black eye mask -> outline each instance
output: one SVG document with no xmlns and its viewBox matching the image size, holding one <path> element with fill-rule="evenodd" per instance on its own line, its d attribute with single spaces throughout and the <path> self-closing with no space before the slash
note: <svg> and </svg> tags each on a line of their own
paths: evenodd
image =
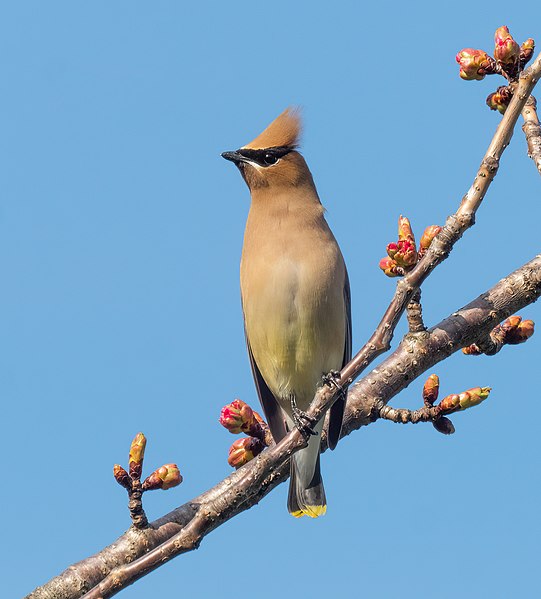
<svg viewBox="0 0 541 599">
<path fill-rule="evenodd" d="M 294 148 L 283 146 L 285 147 L 275 147 L 263 149 L 239 149 L 237 153 L 262 167 L 267 167 L 273 165 L 281 158 L 289 153 Z"/>
</svg>

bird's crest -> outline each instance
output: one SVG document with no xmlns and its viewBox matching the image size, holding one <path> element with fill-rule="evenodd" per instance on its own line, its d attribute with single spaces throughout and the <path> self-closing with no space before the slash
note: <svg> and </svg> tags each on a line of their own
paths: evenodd
<svg viewBox="0 0 541 599">
<path fill-rule="evenodd" d="M 264 149 L 274 147 L 289 147 L 293 148 L 297 146 L 300 139 L 302 124 L 300 112 L 300 108 L 293 108 L 289 107 L 283 112 L 259 135 L 251 142 L 245 145 L 244 148 L 249 149 Z"/>
</svg>

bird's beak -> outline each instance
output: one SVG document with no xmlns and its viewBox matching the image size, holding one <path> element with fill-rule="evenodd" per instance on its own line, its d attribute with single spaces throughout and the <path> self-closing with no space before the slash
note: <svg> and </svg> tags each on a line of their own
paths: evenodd
<svg viewBox="0 0 541 599">
<path fill-rule="evenodd" d="M 243 156 L 237 151 L 229 151 L 221 153 L 223 154 L 220 155 L 225 159 L 233 162 L 238 166 L 240 163 L 247 162 L 247 159 Z"/>
</svg>

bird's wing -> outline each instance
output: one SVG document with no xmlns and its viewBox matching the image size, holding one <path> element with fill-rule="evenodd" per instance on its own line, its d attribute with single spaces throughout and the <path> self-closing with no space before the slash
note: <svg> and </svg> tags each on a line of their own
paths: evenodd
<svg viewBox="0 0 541 599">
<path fill-rule="evenodd" d="M 335 448 L 339 440 L 346 401 L 347 390 L 344 390 L 344 394 L 335 401 L 330 410 L 328 432 L 328 445 L 331 450 Z M 342 368 L 351 360 L 352 352 L 352 334 L 351 311 L 351 297 L 349 280 L 347 270 L 345 271 L 344 294 L 344 300 L 346 320 L 346 329 L 344 352 L 342 364 Z"/>
<path fill-rule="evenodd" d="M 287 431 L 283 413 L 276 399 L 263 378 L 253 355 L 245 329 L 245 337 L 250 360 L 251 368 L 260 402 L 262 406 L 266 419 L 271 431 L 275 443 L 277 443 L 286 435 Z"/>
</svg>

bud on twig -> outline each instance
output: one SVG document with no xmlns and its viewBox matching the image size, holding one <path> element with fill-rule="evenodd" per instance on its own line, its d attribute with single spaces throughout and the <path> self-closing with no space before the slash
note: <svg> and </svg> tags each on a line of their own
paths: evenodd
<svg viewBox="0 0 541 599">
<path fill-rule="evenodd" d="M 500 325 L 505 333 L 505 343 L 513 345 L 522 343 L 528 340 L 534 334 L 534 322 L 531 320 L 522 320 L 520 316 L 511 316 Z"/>
<path fill-rule="evenodd" d="M 398 222 L 398 240 L 407 240 L 415 244 L 415 240 L 414 235 L 412 231 L 410 222 L 408 218 L 400 215 Z"/>
<path fill-rule="evenodd" d="M 420 249 L 419 254 L 423 253 L 424 254 L 431 244 L 433 240 L 441 231 L 443 227 L 436 225 L 431 225 L 426 228 L 420 240 Z"/>
<path fill-rule="evenodd" d="M 234 434 L 238 434 L 242 432 L 247 432 L 255 419 L 253 411 L 246 403 L 236 398 L 233 402 L 223 407 L 220 415 L 219 422 L 229 431 Z"/>
<path fill-rule="evenodd" d="M 129 472 L 132 479 L 140 479 L 142 473 L 142 469 L 146 444 L 146 439 L 143 433 L 138 433 L 134 438 L 131 445 L 129 455 Z"/>
<path fill-rule="evenodd" d="M 487 106 L 492 110 L 496 110 L 503 114 L 504 114 L 512 98 L 512 93 L 509 87 L 505 86 L 500 86 L 496 92 L 492 93 L 487 97 L 486 102 Z"/>
<path fill-rule="evenodd" d="M 489 395 L 491 388 L 489 387 L 475 387 L 464 392 L 459 395 L 459 400 L 460 410 L 464 410 L 478 405 L 486 399 Z"/>
<path fill-rule="evenodd" d="M 422 394 L 425 405 L 428 407 L 433 405 L 437 399 L 439 390 L 439 378 L 436 374 L 431 374 L 426 381 L 424 385 Z"/>
<path fill-rule="evenodd" d="M 132 487 L 132 481 L 127 471 L 123 467 L 118 464 L 114 465 L 113 473 L 117 483 L 124 487 L 126 490 L 130 490 Z"/>
<path fill-rule="evenodd" d="M 183 479 L 176 464 L 166 464 L 156 470 L 147 477 L 143 483 L 142 487 L 144 491 L 160 489 L 165 490 L 175 487 L 182 483 Z"/>
<path fill-rule="evenodd" d="M 395 260 L 389 257 L 384 257 L 379 261 L 379 266 L 383 271 L 386 276 L 391 277 L 403 276 L 405 273 L 403 268 L 399 267 Z"/>
<path fill-rule="evenodd" d="M 519 59 L 520 63 L 520 68 L 523 69 L 526 64 L 530 61 L 533 56 L 534 51 L 535 47 L 535 43 L 533 39 L 529 38 L 521 45 L 520 50 L 520 55 Z"/>
<path fill-rule="evenodd" d="M 482 80 L 488 74 L 493 74 L 498 71 L 497 64 L 485 51 L 469 48 L 465 48 L 456 54 L 456 61 L 460 66 L 459 76 L 465 80 Z"/>
<path fill-rule="evenodd" d="M 231 466 L 237 469 L 246 464 L 262 452 L 265 446 L 261 440 L 253 437 L 245 437 L 235 441 L 231 446 L 229 451 L 228 462 Z"/>
<path fill-rule="evenodd" d="M 451 420 L 444 416 L 442 416 L 432 422 L 433 425 L 436 430 L 441 433 L 447 435 L 453 434 L 455 432 L 455 428 Z"/>
<path fill-rule="evenodd" d="M 520 48 L 518 44 L 511 35 L 507 26 L 502 26 L 495 31 L 495 45 L 494 56 L 496 60 L 501 66 L 510 76 L 514 76 L 518 67 L 520 52 Z"/>
</svg>

